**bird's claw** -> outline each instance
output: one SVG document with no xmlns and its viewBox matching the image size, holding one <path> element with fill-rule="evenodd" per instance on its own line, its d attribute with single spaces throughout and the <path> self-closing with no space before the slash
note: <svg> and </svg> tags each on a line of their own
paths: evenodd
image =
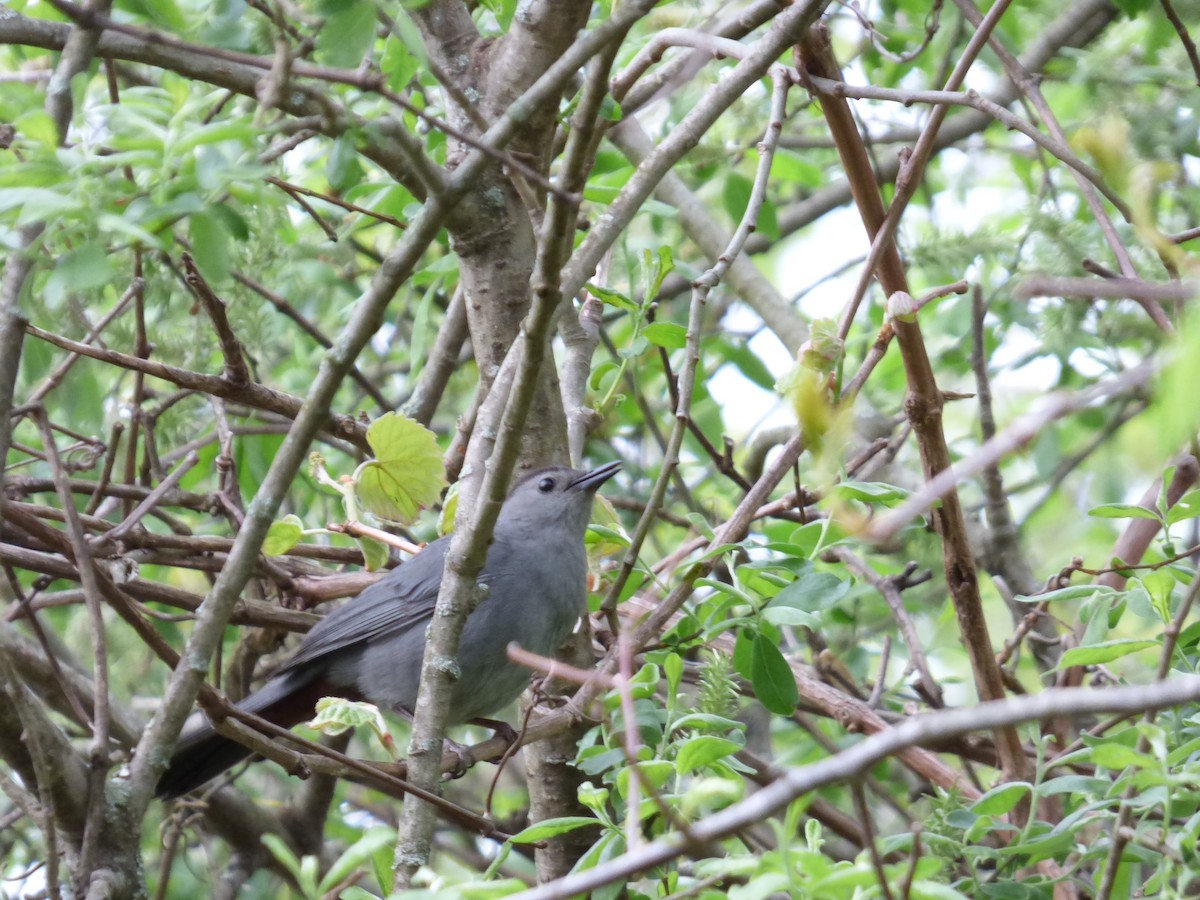
<svg viewBox="0 0 1200 900">
<path fill-rule="evenodd" d="M 464 776 L 473 765 L 475 761 L 470 748 L 445 737 L 443 743 L 443 754 L 453 756 L 456 761 L 454 766 L 443 774 L 443 781 L 455 780 Z"/>
</svg>

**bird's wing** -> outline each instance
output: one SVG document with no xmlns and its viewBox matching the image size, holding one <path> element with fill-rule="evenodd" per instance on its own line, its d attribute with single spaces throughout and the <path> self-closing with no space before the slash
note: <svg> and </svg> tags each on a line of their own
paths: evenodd
<svg viewBox="0 0 1200 900">
<path fill-rule="evenodd" d="M 415 625 L 423 627 L 432 615 L 440 585 L 445 555 L 450 543 L 448 535 L 431 543 L 419 554 L 364 590 L 360 594 L 325 617 L 309 632 L 295 654 L 282 667 L 279 672 L 285 672 L 311 661 L 377 638 L 403 631 Z"/>
</svg>

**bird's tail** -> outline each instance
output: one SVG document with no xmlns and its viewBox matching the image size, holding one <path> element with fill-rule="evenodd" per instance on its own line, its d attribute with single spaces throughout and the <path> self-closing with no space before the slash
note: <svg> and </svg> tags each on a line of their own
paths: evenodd
<svg viewBox="0 0 1200 900">
<path fill-rule="evenodd" d="M 172 799 L 197 788 L 254 753 L 251 749 L 217 733 L 206 718 L 202 718 L 199 724 L 185 729 L 175 748 L 168 768 L 158 782 L 155 795 L 163 799 Z M 256 714 L 280 726 L 289 728 L 312 717 L 316 699 L 341 692 L 331 689 L 324 679 L 301 672 L 289 672 L 270 681 L 260 690 L 237 704 L 239 709 Z"/>
</svg>

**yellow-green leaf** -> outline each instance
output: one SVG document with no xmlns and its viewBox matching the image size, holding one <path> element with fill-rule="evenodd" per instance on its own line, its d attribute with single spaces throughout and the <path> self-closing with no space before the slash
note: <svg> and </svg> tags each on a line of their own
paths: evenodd
<svg viewBox="0 0 1200 900">
<path fill-rule="evenodd" d="M 1158 642 L 1154 640 L 1118 639 L 1070 649 L 1063 654 L 1057 667 L 1060 670 L 1075 666 L 1104 664 L 1135 652 L 1158 646 Z"/>
<path fill-rule="evenodd" d="M 438 534 L 443 536 L 453 531 L 461 482 L 456 482 L 449 487 L 443 500 L 443 504 L 438 519 Z"/>
<path fill-rule="evenodd" d="M 373 732 L 387 751 L 396 758 L 395 743 L 378 708 L 374 704 L 335 697 L 325 697 L 318 700 L 315 707 L 316 715 L 306 725 L 327 735 L 336 735 L 365 726 Z"/>
<path fill-rule="evenodd" d="M 309 727 L 327 734 L 336 735 L 355 728 L 367 726 L 386 731 L 386 727 L 379 709 L 373 704 L 333 697 L 323 697 L 316 702 L 316 716 L 307 723 Z"/>
<path fill-rule="evenodd" d="M 371 572 L 378 571 L 387 563 L 390 553 L 388 545 L 369 537 L 358 537 L 356 540 L 364 557 L 366 569 Z"/>
<path fill-rule="evenodd" d="M 445 482 L 441 453 L 434 434 L 414 420 L 395 413 L 388 413 L 373 422 L 367 433 L 367 440 L 375 454 L 375 459 L 361 464 L 354 474 L 355 488 L 361 508 L 382 519 L 408 524 L 414 521 L 421 509 L 435 502 Z"/>
<path fill-rule="evenodd" d="M 299 517 L 292 515 L 287 515 L 282 519 L 273 523 L 270 527 L 262 546 L 262 553 L 267 556 L 277 556 L 287 552 L 300 542 L 303 530 L 303 524 Z"/>
</svg>

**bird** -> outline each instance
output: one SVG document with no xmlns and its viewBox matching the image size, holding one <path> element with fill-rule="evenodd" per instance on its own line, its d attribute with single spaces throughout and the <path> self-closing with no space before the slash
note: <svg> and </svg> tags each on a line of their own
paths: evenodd
<svg viewBox="0 0 1200 900">
<path fill-rule="evenodd" d="M 511 641 L 539 655 L 553 655 L 586 611 L 586 557 L 584 539 L 596 490 L 621 468 L 618 461 L 587 470 L 550 466 L 521 478 L 503 503 L 478 581 L 488 588 L 484 599 L 468 617 L 461 636 L 458 658 L 459 675 L 452 690 L 447 722 L 452 725 L 478 720 L 507 706 L 529 685 L 530 671 L 508 660 L 506 649 Z M 296 651 L 262 687 L 235 705 L 288 729 L 312 717 L 317 700 L 330 696 L 367 701 L 383 709 L 410 716 L 417 697 L 427 629 L 433 615 L 452 535 L 445 535 L 329 614 L 310 630 Z M 170 799 L 198 788 L 252 754 L 252 750 L 217 733 L 201 715 L 186 727 L 155 790 L 159 798 Z"/>
</svg>

